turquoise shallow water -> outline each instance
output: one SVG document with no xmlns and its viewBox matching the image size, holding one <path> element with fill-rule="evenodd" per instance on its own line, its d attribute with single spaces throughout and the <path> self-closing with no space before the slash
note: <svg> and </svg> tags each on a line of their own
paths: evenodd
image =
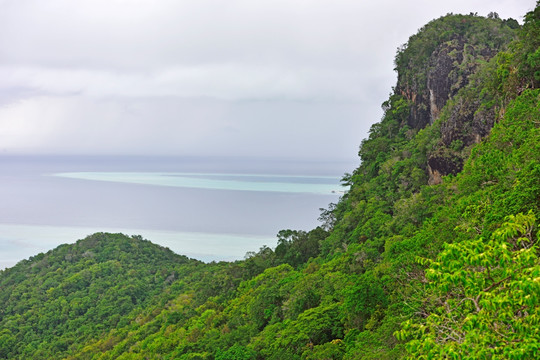
<svg viewBox="0 0 540 360">
<path fill-rule="evenodd" d="M 0 269 L 13 266 L 22 259 L 31 257 L 41 252 L 45 252 L 65 243 L 72 243 L 89 235 L 98 232 L 123 233 L 127 235 L 140 235 L 149 240 L 162 246 L 170 248 L 174 252 L 204 261 L 230 261 L 239 259 L 249 250 L 258 250 L 262 245 L 275 246 L 276 236 L 267 236 L 244 234 L 222 234 L 195 232 L 184 232 L 144 229 L 129 229 L 105 227 L 42 226 L 14 224 L 0 224 Z"/>
<path fill-rule="evenodd" d="M 323 163 L 226 159 L 146 157 L 39 157 L 1 157 L 0 180 L 0 269 L 13 265 L 23 259 L 51 249 L 62 243 L 72 243 L 95 232 L 116 232 L 139 235 L 176 252 L 205 261 L 242 259 L 247 251 L 258 251 L 262 245 L 275 246 L 277 233 L 282 229 L 309 230 L 319 225 L 320 209 L 337 200 L 345 189 L 338 183 L 342 173 L 337 163 Z"/>
<path fill-rule="evenodd" d="M 69 172 L 67 173 L 56 173 L 54 176 L 84 180 L 102 181 L 141 184 L 159 186 L 191 188 L 223 190 L 298 193 L 329 195 L 337 193 L 341 191 L 338 180 L 334 177 L 326 176 L 307 176 L 273 175 L 235 174 L 176 173 L 138 172 Z"/>
</svg>

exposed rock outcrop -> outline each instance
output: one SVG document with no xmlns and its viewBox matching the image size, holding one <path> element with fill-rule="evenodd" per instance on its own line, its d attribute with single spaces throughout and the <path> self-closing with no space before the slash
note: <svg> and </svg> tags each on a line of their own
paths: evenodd
<svg viewBox="0 0 540 360">
<path fill-rule="evenodd" d="M 476 71 L 480 61 L 487 61 L 497 53 L 499 49 L 485 48 L 478 51 L 468 44 L 463 37 L 459 36 L 441 44 L 432 52 L 427 65 L 426 76 L 417 76 L 418 81 L 425 77 L 425 83 L 421 84 L 398 83 L 397 90 L 411 103 L 411 109 L 408 124 L 411 128 L 420 129 L 434 122 L 439 116 L 441 110 L 449 99 L 456 95 L 459 90 L 468 84 L 470 75 Z"/>
<path fill-rule="evenodd" d="M 463 163 L 461 150 L 479 141 L 488 134 L 496 119 L 496 109 L 480 109 L 480 103 L 475 96 L 455 98 L 459 91 L 468 85 L 481 63 L 488 61 L 515 37 L 515 31 L 506 26 L 504 21 L 499 19 L 484 19 L 473 15 L 467 16 L 448 15 L 429 24 L 409 40 L 408 44 L 397 54 L 396 61 L 398 76 L 398 82 L 396 86 L 396 93 L 404 97 L 409 102 L 409 115 L 406 122 L 407 127 L 418 130 L 434 123 L 441 115 L 441 111 L 450 99 L 455 99 L 450 114 L 441 125 L 441 141 L 437 148 L 428 154 L 428 173 L 430 177 L 430 183 L 439 183 L 444 175 L 455 174 L 461 170 Z M 484 41 L 487 37 L 491 41 Z"/>
</svg>

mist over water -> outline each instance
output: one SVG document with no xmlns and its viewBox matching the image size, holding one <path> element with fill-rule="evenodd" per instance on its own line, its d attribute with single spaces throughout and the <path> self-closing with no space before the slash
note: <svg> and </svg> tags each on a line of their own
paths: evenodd
<svg viewBox="0 0 540 360">
<path fill-rule="evenodd" d="M 51 249 L 62 243 L 71 243 L 96 231 L 120 232 L 139 235 L 179 253 L 206 261 L 242 259 L 247 251 L 257 251 L 262 245 L 275 246 L 275 236 L 279 230 L 286 228 L 308 230 L 318 226 L 319 209 L 339 199 L 339 178 L 355 164 L 212 158 L 44 157 L 2 157 L 0 171 L 0 197 L 3 203 L 0 209 L 0 268 L 13 265 L 23 259 Z M 174 186 L 159 184 L 163 179 L 176 182 Z M 97 173 L 109 179 L 86 179 Z M 60 173 L 76 173 L 80 176 L 51 176 Z"/>
</svg>

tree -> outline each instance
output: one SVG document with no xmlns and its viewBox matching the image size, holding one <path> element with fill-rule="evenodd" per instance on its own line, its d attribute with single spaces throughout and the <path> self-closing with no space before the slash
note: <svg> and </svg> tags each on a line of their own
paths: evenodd
<svg viewBox="0 0 540 360">
<path fill-rule="evenodd" d="M 487 241 L 482 238 L 446 245 L 435 261 L 419 259 L 421 263 L 430 265 L 425 273 L 429 288 L 435 296 L 425 319 L 405 321 L 402 330 L 395 333 L 398 339 L 413 338 L 406 344 L 411 359 L 424 358 L 475 359 L 531 359 L 540 357 L 540 265 L 538 239 L 534 224 L 536 219 L 533 212 L 506 217 L 506 221 Z"/>
<path fill-rule="evenodd" d="M 335 215 L 336 207 L 336 203 L 330 203 L 327 209 L 323 208 L 319 208 L 320 214 L 318 220 L 322 223 L 321 227 L 326 231 L 331 231 L 336 223 L 336 213 Z M 341 181 L 345 182 L 344 186 L 350 186 L 351 184 L 349 183 L 351 175 L 347 173 Z"/>
<path fill-rule="evenodd" d="M 488 19 L 500 19 L 500 18 L 497 12 L 490 12 L 487 16 Z"/>
<path fill-rule="evenodd" d="M 225 351 L 218 350 L 215 359 L 218 360 L 250 360 L 256 358 L 256 353 L 252 350 L 238 344 L 236 344 L 231 347 Z"/>
</svg>

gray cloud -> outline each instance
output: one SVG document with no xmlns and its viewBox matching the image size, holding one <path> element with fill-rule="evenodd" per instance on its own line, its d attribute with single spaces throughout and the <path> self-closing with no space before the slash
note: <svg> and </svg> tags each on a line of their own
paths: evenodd
<svg viewBox="0 0 540 360">
<path fill-rule="evenodd" d="M 532 0 L 507 1 L 479 0 L 444 2 L 423 0 L 366 2 L 335 0 L 304 1 L 296 0 L 249 1 L 97 0 L 0 0 L 0 150 L 6 153 L 66 153 L 204 155 L 223 155 L 292 156 L 300 158 L 354 158 L 357 147 L 370 125 L 381 117 L 380 103 L 385 100 L 395 81 L 392 61 L 397 47 L 426 22 L 449 12 L 460 13 L 497 11 L 501 17 L 520 17 L 536 3 Z"/>
</svg>

